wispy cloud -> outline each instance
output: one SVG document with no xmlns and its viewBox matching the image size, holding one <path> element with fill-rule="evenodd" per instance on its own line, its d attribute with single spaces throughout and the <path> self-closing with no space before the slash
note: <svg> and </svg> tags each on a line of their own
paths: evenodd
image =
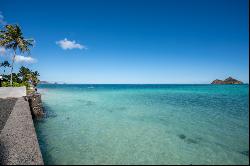
<svg viewBox="0 0 250 166">
<path fill-rule="evenodd" d="M 70 49 L 70 50 L 73 49 L 87 49 L 87 47 L 78 43 L 75 42 L 77 41 L 72 40 L 74 41 L 71 41 L 66 38 L 63 40 L 58 41 L 55 43 L 61 47 L 61 48 L 65 50 Z"/>
<path fill-rule="evenodd" d="M 0 56 L 3 55 L 5 55 L 6 51 L 6 49 L 4 47 L 0 47 Z"/>
<path fill-rule="evenodd" d="M 35 63 L 36 61 L 37 60 L 31 57 L 26 57 L 21 55 L 17 55 L 15 58 L 15 61 L 18 63 L 24 62 L 27 63 Z"/>
<path fill-rule="evenodd" d="M 16 55 L 15 60 L 17 63 L 36 63 L 37 61 L 37 60 L 29 56 Z M 11 60 L 13 55 L 11 55 L 9 51 L 3 47 L 0 47 L 0 56 L 5 56 L 9 59 Z"/>
<path fill-rule="evenodd" d="M 4 25 L 8 23 L 4 20 L 4 17 L 1 11 L 0 12 L 0 25 Z"/>
</svg>

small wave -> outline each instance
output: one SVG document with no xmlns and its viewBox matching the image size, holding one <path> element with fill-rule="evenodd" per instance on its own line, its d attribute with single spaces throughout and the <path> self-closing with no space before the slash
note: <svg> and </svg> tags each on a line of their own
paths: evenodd
<svg viewBox="0 0 250 166">
<path fill-rule="evenodd" d="M 94 89 L 94 87 L 86 87 L 89 89 Z"/>
<path fill-rule="evenodd" d="M 39 93 L 48 92 L 50 90 L 46 88 L 39 88 L 37 89 Z"/>
</svg>

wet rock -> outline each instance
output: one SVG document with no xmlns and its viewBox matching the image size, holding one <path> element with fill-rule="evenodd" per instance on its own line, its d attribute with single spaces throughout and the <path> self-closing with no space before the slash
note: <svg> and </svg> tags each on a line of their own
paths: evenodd
<svg viewBox="0 0 250 166">
<path fill-rule="evenodd" d="M 27 100 L 29 103 L 31 112 L 33 117 L 37 118 L 41 118 L 44 117 L 44 113 L 41 99 L 41 94 L 37 93 L 33 94 L 31 94 L 27 96 L 24 97 L 26 101 Z"/>
</svg>

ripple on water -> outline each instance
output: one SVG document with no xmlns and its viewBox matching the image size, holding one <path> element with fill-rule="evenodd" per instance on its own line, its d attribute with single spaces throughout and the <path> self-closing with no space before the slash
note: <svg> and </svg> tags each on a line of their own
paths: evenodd
<svg viewBox="0 0 250 166">
<path fill-rule="evenodd" d="M 77 164 L 169 164 L 249 164 L 249 150 L 245 147 L 249 147 L 249 127 L 248 86 L 232 86 L 172 85 L 156 86 L 160 88 L 147 87 L 135 89 L 121 86 L 114 88 L 110 85 L 88 90 L 80 85 L 74 85 L 56 88 L 50 85 L 45 93 L 43 102 L 48 106 L 48 115 L 46 119 L 46 123 L 38 123 L 37 129 L 37 133 L 46 164 L 61 164 L 70 162 Z"/>
</svg>

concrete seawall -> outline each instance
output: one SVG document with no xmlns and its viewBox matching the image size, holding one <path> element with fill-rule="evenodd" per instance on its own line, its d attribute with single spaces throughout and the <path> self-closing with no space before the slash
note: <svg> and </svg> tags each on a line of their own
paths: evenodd
<svg viewBox="0 0 250 166">
<path fill-rule="evenodd" d="M 22 97 L 18 98 L 13 109 L 10 114 L 0 134 L 0 165 L 44 165 L 38 142 L 36 132 L 34 126 L 32 117 L 30 109 L 29 102 Z"/>
<path fill-rule="evenodd" d="M 0 87 L 0 98 L 6 98 L 11 97 L 16 98 L 24 96 L 26 96 L 26 87 L 22 86 L 24 87 Z"/>
</svg>

